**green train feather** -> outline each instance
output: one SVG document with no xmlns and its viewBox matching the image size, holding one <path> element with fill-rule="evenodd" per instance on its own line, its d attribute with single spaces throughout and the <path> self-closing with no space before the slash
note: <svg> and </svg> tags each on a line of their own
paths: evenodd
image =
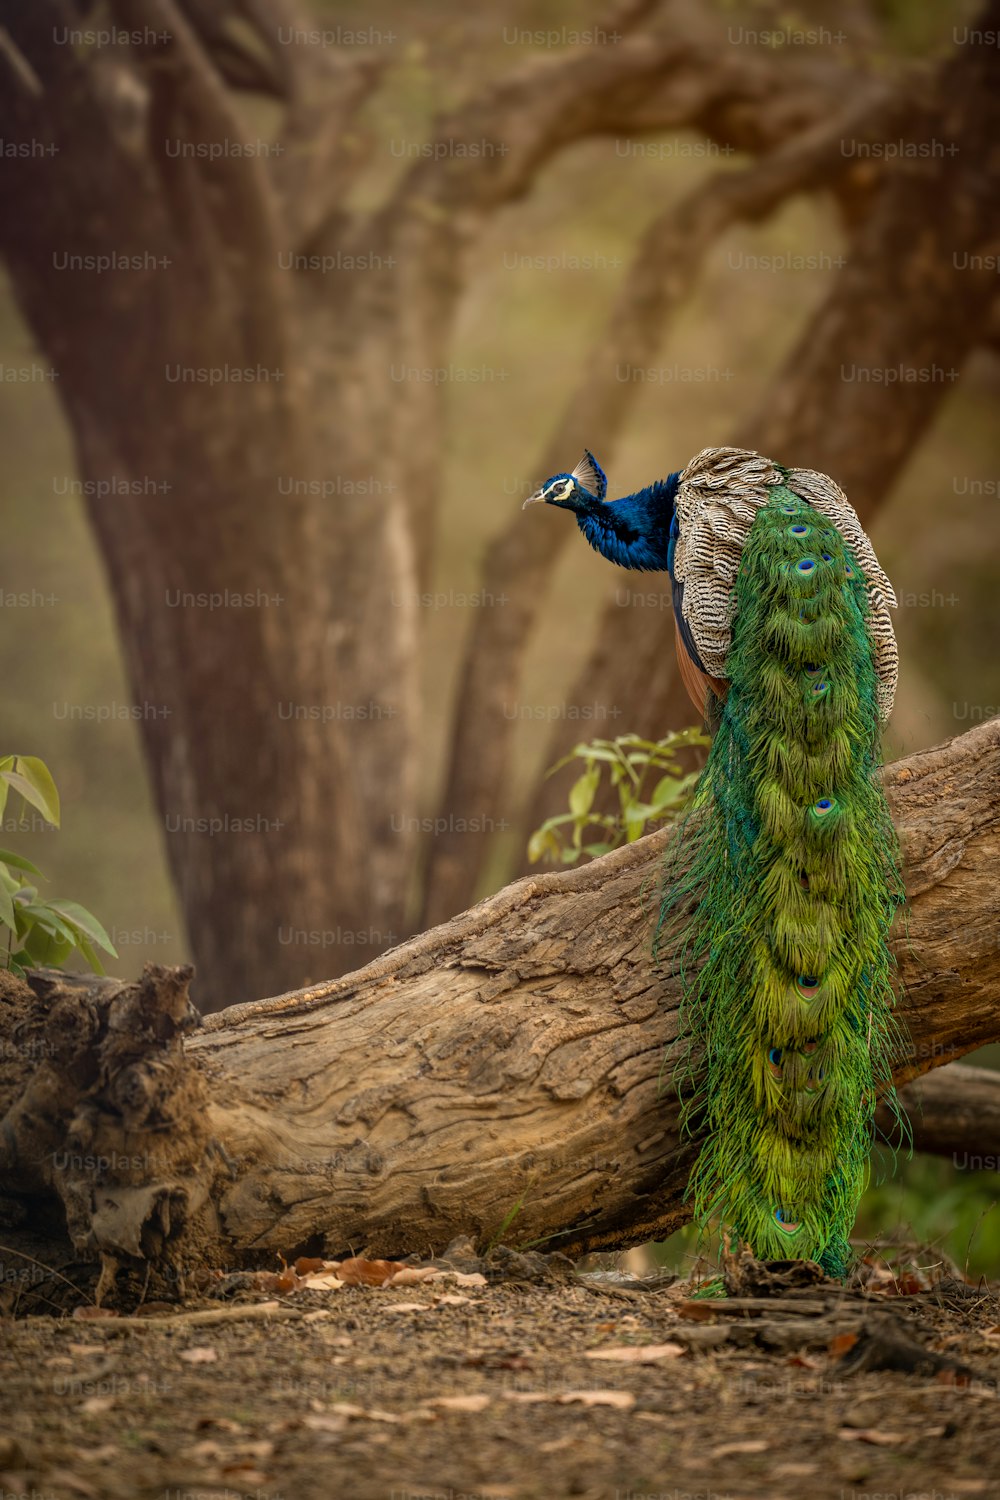
<svg viewBox="0 0 1000 1500">
<path fill-rule="evenodd" d="M 609 502 L 604 473 L 589 451 L 573 472 L 555 475 L 527 500 L 570 510 L 590 545 L 621 567 L 670 573 L 678 660 L 686 689 L 716 731 L 690 816 L 672 843 L 655 950 L 681 954 L 682 1028 L 688 1039 L 684 1124 L 705 1139 L 691 1182 L 696 1217 L 703 1225 L 718 1218 L 761 1258 L 816 1258 L 832 1275 L 843 1276 L 849 1261 L 848 1241 L 868 1168 L 876 1098 L 892 1100 L 890 1059 L 897 1046 L 888 933 L 902 896 L 897 845 L 880 778 L 880 728 L 893 702 L 898 659 L 890 615 L 896 599 L 855 513 L 834 481 L 811 470 L 786 469 L 749 450 L 710 447 L 665 479 Z"/>
<path fill-rule="evenodd" d="M 682 876 L 674 869 L 662 902 L 660 933 L 685 934 L 687 959 L 700 965 L 682 1007 L 682 1028 L 699 1050 L 703 1084 L 685 1104 L 684 1123 L 707 1134 L 691 1183 L 697 1221 L 720 1218 L 761 1258 L 814 1258 L 832 1275 L 843 1276 L 850 1260 L 848 1240 L 866 1178 L 876 1097 L 892 1096 L 890 1058 L 896 1042 L 888 933 L 902 896 L 897 840 L 880 779 L 880 726 L 865 580 L 838 531 L 788 488 L 776 485 L 748 531 L 736 576 L 728 691 L 684 841 L 690 864 Z M 686 915 L 692 896 L 698 903 L 694 922 Z"/>
</svg>

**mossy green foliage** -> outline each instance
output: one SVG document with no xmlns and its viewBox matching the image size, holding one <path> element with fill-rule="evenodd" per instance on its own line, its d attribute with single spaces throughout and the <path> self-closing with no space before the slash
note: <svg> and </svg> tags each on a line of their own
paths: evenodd
<svg viewBox="0 0 1000 1500">
<path fill-rule="evenodd" d="M 701 1081 L 685 1100 L 684 1123 L 708 1134 L 691 1180 L 696 1219 L 703 1225 L 717 1216 L 761 1258 L 811 1258 L 839 1277 L 850 1261 L 847 1241 L 866 1180 L 876 1095 L 892 1095 L 889 1056 L 895 1040 L 888 931 L 903 894 L 896 839 L 880 777 L 880 736 L 864 577 L 835 527 L 792 492 L 778 485 L 750 528 L 735 585 L 735 613 L 728 671 L 731 684 L 686 830 L 686 870 L 674 862 L 668 870 L 657 940 L 682 930 L 685 986 L 682 1026 L 692 1045 L 684 1077 Z"/>
</svg>

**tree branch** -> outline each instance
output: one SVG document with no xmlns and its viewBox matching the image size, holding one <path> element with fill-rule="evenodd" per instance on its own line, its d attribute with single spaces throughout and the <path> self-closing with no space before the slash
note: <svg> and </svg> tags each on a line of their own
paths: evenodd
<svg viewBox="0 0 1000 1500">
<path fill-rule="evenodd" d="M 902 1097 L 910 1120 L 914 1150 L 952 1157 L 955 1163 L 974 1171 L 976 1159 L 988 1169 L 995 1169 L 1000 1160 L 1000 1073 L 954 1062 L 945 1064 L 907 1084 Z M 896 1135 L 895 1124 L 887 1110 L 880 1107 L 877 1124 L 891 1141 Z"/>
<path fill-rule="evenodd" d="M 667 832 L 663 831 L 573 871 L 524 880 L 348 977 L 211 1016 L 187 1041 L 186 971 L 149 970 L 139 985 L 42 975 L 33 980 L 40 1004 L 7 983 L 0 1000 L 18 1064 L 5 1072 L 0 1154 L 5 1189 L 25 1200 L 52 1193 L 64 1202 L 74 1242 L 109 1257 L 234 1264 L 310 1245 L 331 1254 L 349 1245 L 378 1254 L 441 1247 L 460 1232 L 488 1241 L 504 1223 L 510 1238 L 574 1252 L 662 1238 L 686 1220 L 683 1191 L 698 1143 L 680 1138 L 669 1064 L 676 1053 L 679 985 L 672 959 L 654 971 L 650 945 Z M 910 1039 L 893 1069 L 899 1082 L 1000 1036 L 995 996 L 1000 977 L 1000 930 L 995 873 L 1000 835 L 1000 723 L 998 719 L 887 769 L 887 789 L 904 852 L 910 908 L 896 945 Z"/>
</svg>

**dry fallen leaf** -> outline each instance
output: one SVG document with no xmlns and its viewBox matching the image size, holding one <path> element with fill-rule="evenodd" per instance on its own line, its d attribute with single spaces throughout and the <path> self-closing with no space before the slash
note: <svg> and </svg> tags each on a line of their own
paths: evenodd
<svg viewBox="0 0 1000 1500">
<path fill-rule="evenodd" d="M 362 1419 L 393 1424 L 398 1423 L 402 1420 L 400 1416 L 374 1408 L 365 1408 L 349 1403 L 333 1403 L 330 1408 L 331 1413 L 339 1416 L 356 1419 Z"/>
<path fill-rule="evenodd" d="M 486 1409 L 492 1402 L 492 1396 L 485 1394 L 472 1394 L 433 1398 L 425 1402 L 425 1406 L 461 1412 L 477 1413 Z"/>
<path fill-rule="evenodd" d="M 680 1318 L 691 1321 L 705 1322 L 712 1321 L 717 1317 L 716 1310 L 702 1301 L 693 1300 L 682 1302 L 677 1309 L 677 1313 Z"/>
<path fill-rule="evenodd" d="M 115 1405 L 115 1398 L 111 1396 L 95 1396 L 87 1397 L 80 1405 L 79 1409 L 82 1413 L 90 1415 L 99 1415 L 110 1411 Z"/>
<path fill-rule="evenodd" d="M 733 1442 L 714 1448 L 708 1456 L 714 1460 L 734 1454 L 750 1454 L 768 1451 L 770 1444 L 767 1440 L 758 1439 Z"/>
<path fill-rule="evenodd" d="M 565 1436 L 540 1443 L 537 1451 L 545 1453 L 551 1453 L 563 1451 L 568 1448 L 579 1446 L 581 1438 L 573 1436 Z"/>
<path fill-rule="evenodd" d="M 301 1279 L 299 1284 L 301 1288 L 306 1290 L 321 1291 L 338 1290 L 346 1284 L 334 1271 L 322 1271 L 314 1274 L 310 1274 Z"/>
<path fill-rule="evenodd" d="M 385 1312 L 395 1314 L 409 1312 L 422 1312 L 430 1310 L 430 1304 L 411 1302 L 390 1304 L 386 1307 Z"/>
<path fill-rule="evenodd" d="M 445 1273 L 435 1267 L 420 1267 L 404 1266 L 393 1274 L 386 1282 L 385 1286 L 399 1286 L 410 1285 L 441 1278 Z"/>
<path fill-rule="evenodd" d="M 318 1257 L 300 1257 L 294 1262 L 293 1269 L 298 1276 L 302 1277 L 322 1271 L 329 1268 L 331 1264 L 335 1266 L 340 1263 L 329 1263 Z"/>
<path fill-rule="evenodd" d="M 73 1309 L 72 1318 L 82 1320 L 96 1320 L 117 1318 L 120 1314 L 109 1308 L 99 1307 L 88 1305 L 80 1305 Z"/>
<path fill-rule="evenodd" d="M 611 1346 L 586 1351 L 585 1357 L 594 1360 L 603 1360 L 627 1363 L 650 1364 L 667 1357 L 677 1357 L 686 1353 L 684 1345 L 672 1342 L 662 1344 Z"/>
<path fill-rule="evenodd" d="M 205 1364 L 217 1361 L 218 1357 L 216 1349 L 211 1346 L 193 1346 L 179 1352 L 179 1358 L 189 1364 Z"/>
<path fill-rule="evenodd" d="M 630 1392 L 612 1390 L 570 1391 L 555 1398 L 558 1404 L 568 1404 L 577 1403 L 589 1406 L 607 1406 L 622 1409 L 633 1407 L 636 1397 Z"/>
<path fill-rule="evenodd" d="M 268 1474 L 251 1466 L 252 1465 L 236 1464 L 220 1466 L 221 1475 L 239 1480 L 242 1488 L 259 1488 L 268 1483 L 269 1478 Z"/>
<path fill-rule="evenodd" d="M 471 1303 L 474 1300 L 462 1294 L 444 1294 L 436 1296 L 434 1306 L 458 1305 Z"/>
<path fill-rule="evenodd" d="M 70 1353 L 81 1356 L 85 1356 L 95 1354 L 104 1354 L 108 1352 L 108 1344 L 87 1344 L 70 1342 L 66 1346 Z"/>
<path fill-rule="evenodd" d="M 382 1260 L 371 1260 L 361 1257 L 352 1257 L 341 1262 L 337 1272 L 338 1277 L 344 1284 L 353 1286 L 360 1285 L 381 1286 L 401 1270 L 399 1263 Z"/>
<path fill-rule="evenodd" d="M 842 1358 L 857 1342 L 860 1335 L 856 1332 L 849 1332 L 837 1335 L 831 1340 L 828 1346 L 828 1352 L 835 1358 Z"/>
<path fill-rule="evenodd" d="M 281 1430 L 293 1430 L 300 1425 L 310 1430 L 338 1434 L 343 1432 L 347 1424 L 347 1419 L 342 1415 L 335 1415 L 323 1413 L 310 1413 L 292 1422 L 282 1424 Z"/>
<path fill-rule="evenodd" d="M 838 1436 L 845 1440 L 860 1441 L 879 1446 L 892 1446 L 907 1441 L 904 1434 L 888 1432 L 872 1428 L 859 1429 L 843 1428 L 838 1431 Z"/>
</svg>

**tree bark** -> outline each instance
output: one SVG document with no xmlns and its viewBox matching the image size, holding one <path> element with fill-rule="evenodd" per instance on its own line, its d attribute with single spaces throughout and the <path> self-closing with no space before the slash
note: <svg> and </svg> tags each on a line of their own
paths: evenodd
<svg viewBox="0 0 1000 1500">
<path fill-rule="evenodd" d="M 526 879 L 347 977 L 210 1016 L 199 1028 L 186 998 L 190 971 L 149 969 L 137 984 L 36 975 L 30 992 L 9 983 L 2 995 L 9 1037 L 0 1149 L 8 1224 L 43 1201 L 61 1200 L 75 1247 L 115 1261 L 237 1265 L 301 1251 L 399 1253 L 439 1249 L 460 1232 L 486 1243 L 503 1229 L 506 1240 L 578 1252 L 664 1238 L 688 1217 L 682 1195 L 698 1142 L 681 1138 L 669 1070 L 677 1037 L 678 980 L 670 958 L 655 972 L 649 952 L 667 831 L 661 831 L 579 869 Z M 1000 915 L 995 878 L 1000 840 L 1000 723 L 999 719 L 887 768 L 886 783 L 903 848 L 910 907 L 895 941 L 909 1041 L 894 1061 L 898 1084 L 999 1037 Z"/>
</svg>

